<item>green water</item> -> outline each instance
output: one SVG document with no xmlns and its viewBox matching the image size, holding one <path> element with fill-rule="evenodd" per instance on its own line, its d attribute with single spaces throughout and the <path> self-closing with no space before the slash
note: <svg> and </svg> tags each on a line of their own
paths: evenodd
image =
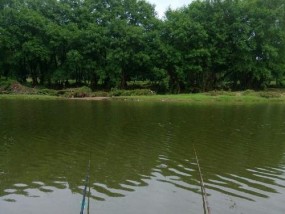
<svg viewBox="0 0 285 214">
<path fill-rule="evenodd" d="M 194 143 L 197 151 L 212 213 L 249 213 L 254 214 L 285 213 L 285 106 L 280 104 L 236 105 L 202 105 L 105 101 L 94 102 L 82 101 L 40 101 L 0 100 L 0 214 L 47 214 L 54 213 L 79 214 L 80 206 L 89 157 L 91 152 L 90 183 L 91 196 L 89 209 L 91 214 L 176 214 L 203 213 L 202 199 L 200 189 L 199 176 L 193 149 Z"/>
</svg>

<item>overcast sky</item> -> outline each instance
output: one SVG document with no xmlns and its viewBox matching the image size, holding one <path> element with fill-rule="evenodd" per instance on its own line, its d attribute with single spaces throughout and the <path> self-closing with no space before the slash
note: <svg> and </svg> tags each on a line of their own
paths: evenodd
<svg viewBox="0 0 285 214">
<path fill-rule="evenodd" d="M 146 0 L 149 2 L 156 5 L 156 10 L 159 16 L 159 17 L 163 17 L 164 12 L 166 11 L 169 6 L 173 9 L 179 8 L 180 7 L 184 7 L 182 6 L 187 5 L 192 1 L 190 0 Z"/>
</svg>

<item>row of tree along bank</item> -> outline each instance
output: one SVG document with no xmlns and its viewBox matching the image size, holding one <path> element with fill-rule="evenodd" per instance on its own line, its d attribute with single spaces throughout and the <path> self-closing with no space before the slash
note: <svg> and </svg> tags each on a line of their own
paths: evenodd
<svg viewBox="0 0 285 214">
<path fill-rule="evenodd" d="M 130 87 L 127 82 L 149 82 L 149 87 L 159 92 L 170 92 L 175 93 L 197 91 L 206 91 L 216 89 L 258 89 L 266 87 L 273 81 L 281 87 L 285 69 L 285 0 L 220 0 L 194 1 L 186 7 L 176 10 L 168 10 L 162 20 L 157 18 L 154 7 L 145 1 L 133 0 L 0 0 L 0 76 L 5 77 L 12 77 L 23 83 L 30 77 L 33 85 L 42 85 L 59 88 L 67 87 L 71 84 L 78 85 L 87 85 L 94 89 L 107 90 L 113 88 L 119 88 L 124 89 Z"/>
</svg>

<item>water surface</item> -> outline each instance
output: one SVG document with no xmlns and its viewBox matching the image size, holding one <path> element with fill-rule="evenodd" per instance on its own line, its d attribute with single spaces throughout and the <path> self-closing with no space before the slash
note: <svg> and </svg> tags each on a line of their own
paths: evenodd
<svg viewBox="0 0 285 214">
<path fill-rule="evenodd" d="M 83 101 L 40 101 L 0 100 L 0 214 L 39 214 L 62 213 L 75 214 L 79 213 L 88 161 L 91 153 L 90 184 L 90 213 L 103 214 L 154 214 L 158 213 L 173 214 L 203 213 L 199 176 L 193 149 L 195 144 L 203 174 L 212 213 L 265 213 L 285 213 L 285 105 L 279 104 L 235 105 L 199 105 L 167 103 L 150 103 L 101 101 L 97 102 Z"/>
</svg>

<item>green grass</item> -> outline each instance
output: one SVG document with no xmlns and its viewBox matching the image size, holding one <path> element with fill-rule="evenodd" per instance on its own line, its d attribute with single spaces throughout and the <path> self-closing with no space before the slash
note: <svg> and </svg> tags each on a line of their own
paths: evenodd
<svg viewBox="0 0 285 214">
<path fill-rule="evenodd" d="M 281 88 L 274 88 L 261 91 L 246 90 L 238 92 L 220 91 L 212 91 L 204 93 L 192 94 L 161 95 L 157 95 L 152 91 L 148 89 L 123 90 L 113 89 L 109 92 L 101 91 L 92 92 L 92 91 L 89 87 L 71 88 L 61 90 L 57 90 L 41 88 L 31 88 L 24 86 L 17 82 L 12 80 L 0 81 L 0 99 L 12 99 L 39 100 L 52 100 L 74 98 L 79 98 L 106 97 L 110 97 L 114 100 L 144 101 L 155 102 L 173 102 L 196 103 L 238 103 L 281 102 L 285 102 L 285 89 Z"/>
<path fill-rule="evenodd" d="M 215 95 L 214 96 L 208 93 L 190 94 L 167 95 L 163 95 L 141 96 L 123 96 L 112 99 L 124 100 L 141 101 L 165 102 L 178 102 L 201 103 L 248 103 L 269 102 L 285 102 L 285 96 L 280 95 L 279 97 L 272 96 L 265 96 L 263 95 L 267 92 L 263 92 L 262 96 L 259 92 L 253 92 L 250 94 L 244 94 L 241 92 L 227 92 L 227 94 Z"/>
<path fill-rule="evenodd" d="M 220 103 L 224 104 L 229 103 L 256 103 L 285 102 L 285 95 L 276 96 L 275 93 L 273 97 L 271 94 L 273 92 L 253 92 L 253 91 L 249 93 L 245 92 L 228 92 L 225 94 L 219 92 L 219 95 L 214 95 L 211 93 L 189 94 L 167 95 L 154 95 L 148 96 L 150 95 L 136 96 L 124 96 L 112 97 L 112 100 L 136 101 L 157 102 L 172 102 L 195 103 L 203 103 L 207 104 L 214 103 Z M 34 94 L 35 95 L 21 94 L 0 94 L 0 99 L 4 99 L 35 100 L 52 100 L 69 99 L 67 98 L 55 96 Z"/>
<path fill-rule="evenodd" d="M 138 96 L 150 96 L 155 94 L 155 92 L 154 92 L 149 89 L 142 89 L 126 90 L 112 89 L 110 93 L 109 92 L 109 96 Z"/>
<path fill-rule="evenodd" d="M 0 101 L 1 99 L 16 100 L 55 100 L 64 99 L 56 96 L 45 95 L 31 94 L 30 94 L 0 94 Z"/>
</svg>

